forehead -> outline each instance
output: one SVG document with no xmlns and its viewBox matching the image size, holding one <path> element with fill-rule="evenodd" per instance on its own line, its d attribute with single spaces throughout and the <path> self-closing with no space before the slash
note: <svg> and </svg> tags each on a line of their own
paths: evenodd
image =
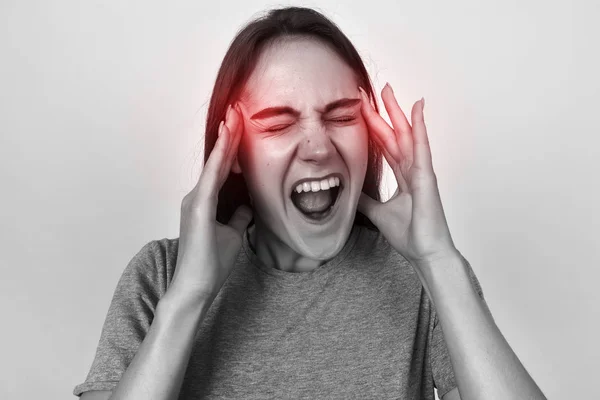
<svg viewBox="0 0 600 400">
<path fill-rule="evenodd" d="M 325 44 L 312 39 L 302 38 L 294 38 L 276 42 L 265 48 L 260 56 L 256 67 L 246 83 L 243 97 L 248 106 L 252 107 L 266 103 L 281 103 L 294 104 L 300 107 L 304 103 L 311 105 L 325 104 L 332 100 L 354 94 L 357 89 L 357 81 L 353 70 L 331 49 Z"/>
</svg>

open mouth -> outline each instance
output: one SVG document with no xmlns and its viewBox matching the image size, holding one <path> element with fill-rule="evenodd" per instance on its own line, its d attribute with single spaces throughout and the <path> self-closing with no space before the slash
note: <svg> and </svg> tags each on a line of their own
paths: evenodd
<svg viewBox="0 0 600 400">
<path fill-rule="evenodd" d="M 327 179 L 322 180 L 320 185 L 314 181 L 310 182 L 312 185 L 305 183 L 303 189 L 301 184 L 291 192 L 291 200 L 297 210 L 306 218 L 313 221 L 323 221 L 330 215 L 336 207 L 344 187 L 342 181 L 339 176 L 335 175 Z"/>
</svg>

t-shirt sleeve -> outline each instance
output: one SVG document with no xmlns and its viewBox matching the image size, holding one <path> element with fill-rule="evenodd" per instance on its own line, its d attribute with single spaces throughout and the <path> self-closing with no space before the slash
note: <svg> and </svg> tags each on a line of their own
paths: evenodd
<svg viewBox="0 0 600 400">
<path fill-rule="evenodd" d="M 156 257 L 161 248 L 155 240 L 146 244 L 129 262 L 118 282 L 104 323 L 94 359 L 90 370 L 84 383 L 77 385 L 73 391 L 74 395 L 79 396 L 84 392 L 94 390 L 113 390 L 135 355 L 139 346 L 148 332 L 153 319 L 156 306 L 161 296 L 162 276 Z"/>
<path fill-rule="evenodd" d="M 432 302 L 430 302 L 433 318 L 433 327 L 431 337 L 430 362 L 435 386 L 440 400 L 448 392 L 457 387 L 451 361 L 444 338 L 442 328 Z M 485 303 L 485 301 L 480 283 L 475 275 L 469 262 L 461 255 L 467 266 L 467 269 L 470 276 L 473 287 Z"/>
</svg>

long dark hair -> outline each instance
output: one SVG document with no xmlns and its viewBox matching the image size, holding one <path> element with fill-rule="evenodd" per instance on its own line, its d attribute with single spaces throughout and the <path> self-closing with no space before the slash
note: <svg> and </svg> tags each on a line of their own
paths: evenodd
<svg viewBox="0 0 600 400">
<path fill-rule="evenodd" d="M 207 115 L 204 151 L 204 164 L 215 146 L 219 122 L 224 119 L 227 106 L 235 101 L 242 95 L 242 91 L 256 64 L 263 48 L 277 39 L 298 36 L 314 38 L 329 45 L 347 64 L 354 72 L 359 85 L 365 90 L 378 111 L 377 103 L 369 76 L 361 58 L 350 41 L 335 24 L 322 14 L 310 8 L 298 7 L 288 7 L 271 10 L 264 16 L 251 21 L 237 33 L 224 57 L 215 82 Z M 227 223 L 235 210 L 242 204 L 250 206 L 250 198 L 246 183 L 242 174 L 230 173 L 219 194 L 216 218 L 220 223 Z M 382 153 L 369 137 L 368 162 L 364 184 L 362 190 L 372 198 L 380 201 L 380 186 L 382 175 Z M 361 213 L 357 211 L 354 223 L 376 230 L 375 226 Z"/>
</svg>

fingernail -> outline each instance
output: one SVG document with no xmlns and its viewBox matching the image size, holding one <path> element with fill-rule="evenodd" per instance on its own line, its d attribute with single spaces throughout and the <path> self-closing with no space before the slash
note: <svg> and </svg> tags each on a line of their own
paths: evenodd
<svg viewBox="0 0 600 400">
<path fill-rule="evenodd" d="M 386 86 L 390 88 L 389 89 L 393 92 L 391 93 L 394 93 L 393 89 L 389 83 L 390 82 L 386 82 Z"/>
<path fill-rule="evenodd" d="M 218 136 L 219 138 L 222 132 L 222 129 L 224 124 L 224 120 L 222 120 L 219 125 L 218 132 Z"/>
<path fill-rule="evenodd" d="M 232 107 L 230 103 L 227 108 L 225 119 L 225 120 L 229 120 Z"/>
<path fill-rule="evenodd" d="M 421 100 L 422 106 L 422 112 L 424 109 L 425 101 L 423 96 Z"/>
</svg>

